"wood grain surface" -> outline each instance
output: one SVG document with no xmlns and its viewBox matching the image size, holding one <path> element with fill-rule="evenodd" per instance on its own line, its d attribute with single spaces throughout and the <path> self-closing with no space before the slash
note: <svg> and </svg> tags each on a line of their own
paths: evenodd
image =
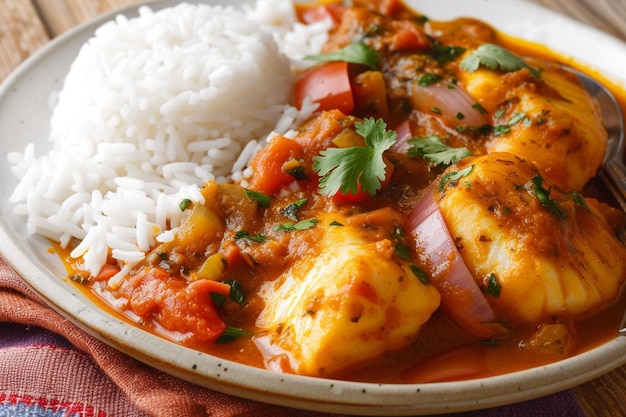
<svg viewBox="0 0 626 417">
<path fill-rule="evenodd" d="M 7 77 L 23 60 L 46 44 L 49 40 L 75 26 L 107 11 L 129 4 L 138 3 L 143 0 L 0 0 L 0 81 Z M 551 9 L 584 23 L 602 30 L 626 42 L 626 0 L 526 0 Z M 604 376 L 578 386 L 574 390 L 585 412 L 588 417 L 607 417 L 626 416 L 626 367 L 622 367 Z"/>
</svg>

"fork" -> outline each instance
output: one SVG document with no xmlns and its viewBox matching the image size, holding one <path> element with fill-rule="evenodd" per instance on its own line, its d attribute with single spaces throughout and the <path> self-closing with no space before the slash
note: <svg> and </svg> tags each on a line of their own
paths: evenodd
<svg viewBox="0 0 626 417">
<path fill-rule="evenodd" d="M 576 74 L 589 93 L 596 98 L 600 105 L 603 119 L 608 135 L 608 141 L 602 165 L 598 175 L 624 211 L 626 212 L 626 167 L 623 160 L 624 156 L 624 117 L 615 96 L 603 85 L 596 80 L 583 73 L 569 67 L 563 66 L 567 70 Z M 618 330 L 619 335 L 626 336 L 626 311 Z M 626 240 L 625 231 L 621 231 L 622 241 Z"/>
</svg>

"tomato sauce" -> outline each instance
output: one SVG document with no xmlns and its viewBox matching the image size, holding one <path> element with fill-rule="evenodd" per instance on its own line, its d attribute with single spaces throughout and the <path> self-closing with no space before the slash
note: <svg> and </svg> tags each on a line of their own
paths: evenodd
<svg viewBox="0 0 626 417">
<path fill-rule="evenodd" d="M 475 156 L 489 153 L 488 146 L 498 138 L 486 113 L 514 112 L 493 97 L 464 109 L 480 124 L 469 124 L 466 115 L 452 113 L 446 123 L 437 98 L 426 104 L 417 99 L 413 80 L 424 79 L 424 89 L 429 87 L 428 77 L 451 89 L 464 83 L 459 65 L 463 53 L 486 43 L 498 44 L 519 55 L 575 64 L 542 47 L 505 36 L 476 19 L 460 19 L 449 22 L 431 21 L 394 0 L 380 1 L 360 0 L 350 9 L 331 1 L 299 8 L 299 15 L 306 23 L 329 17 L 336 23 L 324 52 L 341 50 L 358 39 L 377 51 L 380 59 L 372 68 L 364 64 L 333 63 L 315 68 L 297 81 L 295 97 L 299 104 L 309 94 L 321 104 L 323 112 L 301 126 L 295 139 L 276 138 L 250 164 L 254 173 L 248 186 L 207 184 L 202 190 L 207 202 L 202 208 L 192 204 L 190 216 L 175 241 L 153 248 L 146 262 L 119 285 L 112 289 L 105 277 L 92 277 L 81 287 L 98 305 L 139 327 L 186 346 L 224 358 L 258 367 L 269 366 L 254 339 L 266 331 L 256 322 L 266 305 L 260 294 L 288 268 L 306 258 L 313 259 L 323 253 L 317 228 L 320 216 L 328 214 L 338 226 L 349 225 L 383 249 L 381 241 L 412 249 L 403 235 L 411 211 L 434 181 L 439 180 L 447 167 L 407 155 L 409 137 L 437 136 L 448 138 L 446 144 L 455 148 L 465 147 Z M 544 317 L 532 325 L 508 323 L 508 334 L 480 338 L 460 326 L 438 308 L 410 343 L 336 372 L 317 376 L 383 383 L 408 383 L 466 379 L 497 375 L 543 365 L 584 352 L 615 337 L 626 298 L 615 293 L 613 302 L 596 312 L 578 316 Z M 363 147 L 363 136 L 355 133 L 360 121 L 368 118 L 382 119 L 398 135 L 396 143 L 383 155 L 384 173 L 374 197 L 361 182 L 356 190 L 341 190 L 330 197 L 319 192 L 322 181 L 315 161 L 329 148 Z M 524 69 L 498 76 L 513 89 L 534 85 L 531 89 L 548 98 L 558 93 L 537 83 L 530 71 Z M 625 226 L 624 216 L 615 207 L 594 205 L 617 231 Z M 364 281 L 350 288 L 351 294 L 375 303 L 379 294 Z M 582 193 L 596 195 L 611 203 L 609 196 L 594 179 Z M 85 278 L 64 251 L 59 251 L 74 276 Z M 312 297 L 305 311 L 314 317 L 321 302 Z M 270 368 L 294 373 L 283 357 Z M 622 106 L 626 109 L 626 94 L 616 87 Z M 419 264 L 425 272 L 434 271 L 439 265 Z M 318 89 L 325 82 L 327 91 Z"/>
</svg>

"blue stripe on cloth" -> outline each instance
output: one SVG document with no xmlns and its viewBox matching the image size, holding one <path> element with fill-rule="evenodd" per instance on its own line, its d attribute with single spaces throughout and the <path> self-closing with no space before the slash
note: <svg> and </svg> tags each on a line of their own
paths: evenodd
<svg viewBox="0 0 626 417">
<path fill-rule="evenodd" d="M 81 413 L 73 413 L 69 414 L 69 410 L 67 409 L 55 407 L 55 409 L 51 409 L 37 404 L 28 404 L 20 402 L 13 404 L 0 404 L 0 417 L 82 417 Z"/>
</svg>

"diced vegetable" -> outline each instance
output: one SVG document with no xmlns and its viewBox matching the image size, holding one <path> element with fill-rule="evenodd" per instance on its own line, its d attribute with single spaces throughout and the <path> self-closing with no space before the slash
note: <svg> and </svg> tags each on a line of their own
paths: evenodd
<svg viewBox="0 0 626 417">
<path fill-rule="evenodd" d="M 279 188 L 296 180 L 292 174 L 284 169 L 284 165 L 291 159 L 298 159 L 303 157 L 303 150 L 299 143 L 291 139 L 281 136 L 276 136 L 271 139 L 262 152 L 261 152 L 249 163 L 255 174 L 252 179 L 250 185 L 250 189 L 266 194 L 271 195 L 279 190 Z"/>
<path fill-rule="evenodd" d="M 341 18 L 341 15 L 343 11 L 343 6 L 337 2 L 330 2 L 328 3 L 298 8 L 299 12 L 299 20 L 304 23 L 309 24 L 326 21 L 332 22 L 330 27 L 336 27 Z"/>
<path fill-rule="evenodd" d="M 311 100 L 319 105 L 318 110 L 322 111 L 337 109 L 346 114 L 350 114 L 354 109 L 354 99 L 348 69 L 349 64 L 346 62 L 328 62 L 319 65 L 307 71 L 296 81 L 295 88 L 295 94 L 296 104 L 300 109 L 306 97 L 310 97 Z"/>
<path fill-rule="evenodd" d="M 385 83 L 383 75 L 380 71 L 366 71 L 355 76 L 352 85 L 356 113 L 376 117 L 383 117 L 387 116 L 388 112 L 387 95 Z"/>
</svg>

